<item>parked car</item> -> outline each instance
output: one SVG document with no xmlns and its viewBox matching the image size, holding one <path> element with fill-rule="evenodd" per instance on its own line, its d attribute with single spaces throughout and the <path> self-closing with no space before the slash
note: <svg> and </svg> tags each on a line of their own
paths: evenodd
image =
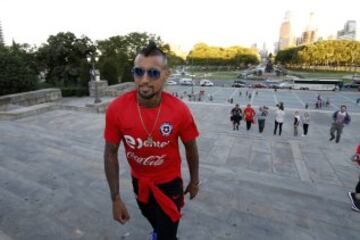
<svg viewBox="0 0 360 240">
<path fill-rule="evenodd" d="M 167 83 L 167 85 L 177 85 L 177 82 L 173 80 L 168 80 Z"/>
<path fill-rule="evenodd" d="M 232 87 L 240 88 L 241 87 L 246 87 L 249 85 L 245 82 L 240 80 L 235 80 L 232 85 Z"/>
<path fill-rule="evenodd" d="M 282 82 L 280 83 L 279 84 L 279 88 L 284 89 L 292 89 L 292 84 L 288 82 Z"/>
<path fill-rule="evenodd" d="M 266 84 L 262 83 L 255 83 L 251 86 L 254 88 L 267 88 L 268 86 Z"/>
<path fill-rule="evenodd" d="M 343 85 L 343 88 L 355 88 L 356 89 L 360 87 L 360 84 L 351 83 L 347 83 Z"/>
<path fill-rule="evenodd" d="M 188 78 L 182 78 L 181 80 L 180 78 L 179 84 L 182 85 L 191 85 L 189 86 L 195 85 L 195 84 L 192 79 Z"/>
<path fill-rule="evenodd" d="M 200 86 L 214 86 L 214 83 L 209 80 L 204 79 L 200 81 Z"/>
</svg>

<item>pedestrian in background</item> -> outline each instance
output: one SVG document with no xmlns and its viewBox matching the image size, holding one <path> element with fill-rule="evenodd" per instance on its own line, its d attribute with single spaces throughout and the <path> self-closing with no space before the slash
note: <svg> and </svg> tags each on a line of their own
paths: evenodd
<svg viewBox="0 0 360 240">
<path fill-rule="evenodd" d="M 257 117 L 259 129 L 259 133 L 262 133 L 264 129 L 265 125 L 265 121 L 268 114 L 268 107 L 264 106 L 259 108 L 259 112 L 257 113 Z"/>
<path fill-rule="evenodd" d="M 231 111 L 231 115 L 230 120 L 232 121 L 233 125 L 233 130 L 239 130 L 240 120 L 241 122 L 242 116 L 242 111 L 240 107 L 239 108 L 239 104 L 236 104 L 234 108 Z"/>
<path fill-rule="evenodd" d="M 348 195 L 350 199 L 352 205 L 352 209 L 355 211 L 360 212 L 360 175 L 358 181 L 358 182 L 355 188 L 355 192 L 348 192 Z M 354 155 L 352 158 L 352 161 L 356 162 L 358 166 L 359 164 L 360 166 L 360 144 L 358 144 L 356 153 Z"/>
<path fill-rule="evenodd" d="M 276 135 L 278 127 L 279 127 L 279 136 L 281 135 L 282 131 L 282 127 L 284 120 L 285 114 L 284 107 L 283 103 L 281 103 L 277 105 L 277 108 L 275 112 L 275 120 L 274 133 L 272 134 Z"/>
<path fill-rule="evenodd" d="M 294 127 L 294 136 L 298 136 L 298 128 L 300 124 L 300 115 L 298 111 L 295 111 L 294 118 L 294 125 L 293 123 Z"/>
<path fill-rule="evenodd" d="M 336 143 L 339 143 L 340 139 L 343 129 L 344 125 L 348 125 L 350 123 L 351 119 L 351 118 L 347 111 L 347 107 L 344 105 L 342 105 L 340 109 L 333 114 L 332 119 L 333 117 L 333 122 L 330 129 L 330 137 L 329 141 L 333 141 L 331 140 L 335 139 L 335 131 L 336 133 Z"/>
<path fill-rule="evenodd" d="M 244 112 L 244 118 L 246 122 L 246 129 L 249 130 L 250 130 L 251 126 L 254 122 L 254 118 L 256 114 L 255 110 L 251 107 L 251 104 L 248 104 L 246 108 L 245 108 L 243 112 Z"/>
<path fill-rule="evenodd" d="M 302 120 L 303 126 L 303 132 L 302 136 L 306 136 L 308 133 L 309 126 L 311 118 L 310 120 L 310 114 L 308 112 L 304 112 Z"/>
</svg>

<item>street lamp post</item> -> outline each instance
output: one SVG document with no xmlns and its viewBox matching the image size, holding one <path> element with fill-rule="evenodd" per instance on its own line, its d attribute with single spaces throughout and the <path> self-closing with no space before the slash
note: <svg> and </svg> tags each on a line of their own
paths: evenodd
<svg viewBox="0 0 360 240">
<path fill-rule="evenodd" d="M 96 74 L 95 63 L 96 62 L 98 61 L 98 57 L 88 56 L 87 59 L 88 62 L 91 63 L 91 67 L 92 66 L 90 70 L 90 78 L 94 85 L 95 91 L 95 98 L 94 103 L 100 103 L 101 101 L 101 99 L 99 97 L 98 90 L 98 86 L 96 78 Z"/>
</svg>

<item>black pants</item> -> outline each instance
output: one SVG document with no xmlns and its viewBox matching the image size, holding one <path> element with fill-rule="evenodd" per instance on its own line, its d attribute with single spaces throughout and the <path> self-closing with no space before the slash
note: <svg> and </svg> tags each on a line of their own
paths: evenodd
<svg viewBox="0 0 360 240">
<path fill-rule="evenodd" d="M 234 117 L 233 122 L 234 131 L 235 129 L 239 130 L 240 120 L 240 118 L 238 118 Z"/>
<path fill-rule="evenodd" d="M 252 122 L 253 121 L 246 121 L 246 129 L 249 130 L 250 130 Z"/>
<path fill-rule="evenodd" d="M 360 177 L 359 175 L 359 179 L 357 184 L 355 190 L 356 193 L 360 193 Z"/>
<path fill-rule="evenodd" d="M 259 130 L 260 133 L 262 133 L 265 126 L 265 119 L 260 119 L 262 120 L 258 120 Z"/>
<path fill-rule="evenodd" d="M 157 234 L 157 240 L 177 240 L 177 232 L 179 221 L 174 223 L 167 214 L 163 211 L 154 198 L 152 194 L 150 194 L 149 201 L 147 204 L 142 203 L 138 201 L 137 202 L 142 214 L 150 223 L 152 227 Z M 179 211 L 184 203 L 184 199 L 183 186 L 182 179 L 177 178 L 172 181 L 164 184 L 157 185 L 161 191 L 171 199 L 176 205 Z M 133 178 L 133 183 L 134 191 L 137 196 L 138 193 L 138 182 L 136 178 Z"/>
<path fill-rule="evenodd" d="M 306 135 L 307 135 L 308 131 L 309 124 L 303 124 L 303 134 Z"/>
<path fill-rule="evenodd" d="M 275 120 L 274 135 L 276 135 L 277 129 L 279 125 L 279 135 L 281 135 L 282 131 L 282 125 L 283 123 L 282 122 L 278 122 Z"/>
</svg>

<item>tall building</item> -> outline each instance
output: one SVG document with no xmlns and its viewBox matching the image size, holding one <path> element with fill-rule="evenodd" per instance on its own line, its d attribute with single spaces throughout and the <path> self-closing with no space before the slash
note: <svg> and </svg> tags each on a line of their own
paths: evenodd
<svg viewBox="0 0 360 240">
<path fill-rule="evenodd" d="M 296 45 L 300 45 L 312 43 L 318 40 L 317 37 L 317 29 L 315 23 L 315 17 L 314 13 L 310 13 L 308 22 L 304 31 L 301 36 L 301 37 L 296 39 Z"/>
<path fill-rule="evenodd" d="M 278 46 L 278 50 L 282 50 L 286 48 L 294 46 L 294 40 L 292 26 L 292 22 L 291 24 L 292 19 L 292 15 L 290 11 L 285 12 L 285 16 L 284 20 L 281 25 L 280 30 Z"/>
<path fill-rule="evenodd" d="M 260 50 L 259 51 L 260 56 L 262 60 L 267 59 L 269 52 L 266 46 L 266 45 L 265 41 L 263 44 L 263 48 Z"/>
<path fill-rule="evenodd" d="M 357 38 L 357 25 L 355 20 L 350 20 L 346 22 L 343 29 L 337 32 L 337 39 L 348 40 L 356 40 Z"/>
<path fill-rule="evenodd" d="M 1 21 L 0 22 L 0 45 L 4 45 L 4 41 L 2 28 Z"/>
</svg>

